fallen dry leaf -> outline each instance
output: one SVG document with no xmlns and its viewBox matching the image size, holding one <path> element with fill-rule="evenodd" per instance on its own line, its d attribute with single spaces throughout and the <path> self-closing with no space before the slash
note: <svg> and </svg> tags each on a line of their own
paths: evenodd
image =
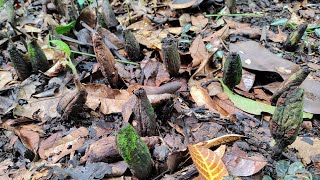
<svg viewBox="0 0 320 180">
<path fill-rule="evenodd" d="M 226 166 L 231 176 L 250 176 L 256 173 L 266 166 L 267 162 L 267 161 L 262 155 L 258 154 L 252 155 L 254 156 L 249 156 L 246 152 L 241 150 L 238 146 L 234 145 L 231 151 L 226 153 L 222 159 Z"/>
<path fill-rule="evenodd" d="M 190 49 L 189 47 L 191 56 L 193 58 L 192 63 L 192 67 L 195 67 L 201 64 L 201 62 L 208 58 L 208 54 L 204 43 L 202 39 L 201 35 L 198 35 L 192 43 Z"/>
<path fill-rule="evenodd" d="M 199 16 L 194 17 L 196 16 L 191 16 L 191 21 L 192 25 L 197 27 L 201 30 L 206 26 L 209 20 L 202 15 L 197 15 Z"/>
<path fill-rule="evenodd" d="M 63 137 L 62 136 L 61 134 L 54 134 L 45 140 L 40 143 L 39 150 L 39 154 L 41 159 L 45 159 L 49 162 L 51 163 L 55 163 L 61 159 L 63 157 L 71 153 L 74 153 L 74 151 L 81 147 L 85 141 L 85 137 L 89 134 L 89 132 L 86 127 L 85 129 L 84 127 L 79 127 L 81 128 L 71 130 L 70 133 Z"/>
<path fill-rule="evenodd" d="M 229 134 L 225 135 L 212 139 L 202 142 L 200 142 L 194 145 L 197 146 L 201 146 L 207 148 L 209 148 L 223 144 L 236 141 L 244 137 L 244 136 L 236 134 Z"/>
<path fill-rule="evenodd" d="M 200 176 L 205 179 L 223 179 L 224 176 L 228 176 L 229 175 L 227 170 L 224 164 L 219 156 L 208 148 L 206 148 L 199 146 L 192 145 L 188 145 L 188 149 L 191 157 L 198 171 Z"/>
<path fill-rule="evenodd" d="M 320 138 L 314 137 L 297 137 L 297 138 L 289 147 L 289 148 L 293 148 L 297 150 L 304 164 L 310 164 L 311 162 L 311 157 L 315 155 L 320 154 Z"/>
<path fill-rule="evenodd" d="M 212 100 L 207 91 L 203 88 L 199 86 L 192 86 L 190 90 L 190 93 L 195 102 L 198 106 L 204 106 L 210 110 L 211 111 L 215 113 L 219 113 L 225 116 L 229 114 L 223 109 L 219 106 L 218 106 L 216 102 Z"/>
<path fill-rule="evenodd" d="M 13 77 L 11 72 L 9 71 L 4 70 L 0 70 L 0 89 L 2 89 L 7 84 L 14 79 L 13 78 Z"/>
</svg>

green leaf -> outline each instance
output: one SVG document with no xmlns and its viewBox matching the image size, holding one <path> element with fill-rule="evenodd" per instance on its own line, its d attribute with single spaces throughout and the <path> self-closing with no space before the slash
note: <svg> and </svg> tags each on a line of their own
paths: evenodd
<svg viewBox="0 0 320 180">
<path fill-rule="evenodd" d="M 295 162 L 291 164 L 288 170 L 288 174 L 295 175 L 297 171 L 301 170 L 305 170 L 304 165 L 300 162 Z"/>
<path fill-rule="evenodd" d="M 69 31 L 75 26 L 76 22 L 77 21 L 73 21 L 68 24 L 64 26 L 56 26 L 55 29 L 58 34 L 63 34 Z"/>
<path fill-rule="evenodd" d="M 82 8 L 85 1 L 86 0 L 77 0 L 78 3 L 81 8 Z"/>
<path fill-rule="evenodd" d="M 276 172 L 278 177 L 284 177 L 287 173 L 288 169 L 290 165 L 290 162 L 285 160 L 281 160 L 277 162 L 276 165 Z"/>
<path fill-rule="evenodd" d="M 226 93 L 231 101 L 233 102 L 236 107 L 248 113 L 256 115 L 261 115 L 262 112 L 266 112 L 272 114 L 273 114 L 275 110 L 275 106 L 273 106 L 258 102 L 251 99 L 246 98 L 242 96 L 238 95 L 234 93 L 220 80 L 224 90 L 224 93 Z M 313 116 L 314 115 L 306 112 L 304 112 L 303 115 L 304 118 L 309 118 L 310 120 Z"/>
<path fill-rule="evenodd" d="M 5 0 L 0 0 L 0 8 L 5 4 Z"/>
<path fill-rule="evenodd" d="M 288 19 L 286 18 L 280 18 L 282 19 L 278 19 L 272 22 L 271 24 L 272 26 L 285 25 L 287 23 Z"/>
<path fill-rule="evenodd" d="M 63 51 L 69 56 L 71 55 L 71 51 L 68 45 L 64 42 L 60 40 L 51 40 L 50 42 L 54 44 L 55 44 L 58 49 Z"/>
<path fill-rule="evenodd" d="M 314 31 L 317 37 L 320 38 L 320 28 L 316 29 Z"/>
<path fill-rule="evenodd" d="M 270 176 L 264 175 L 262 179 L 263 180 L 272 180 L 272 178 Z"/>
</svg>

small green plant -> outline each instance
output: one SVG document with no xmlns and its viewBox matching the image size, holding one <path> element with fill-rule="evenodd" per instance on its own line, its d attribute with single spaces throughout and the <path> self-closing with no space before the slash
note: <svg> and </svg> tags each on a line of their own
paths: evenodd
<svg viewBox="0 0 320 180">
<path fill-rule="evenodd" d="M 285 160 L 281 160 L 276 163 L 276 170 L 277 178 L 281 179 L 282 180 L 293 180 L 297 179 L 312 180 L 312 174 L 308 171 L 305 169 L 304 165 L 300 162 L 295 162 L 291 164 L 290 163 L 290 162 Z M 273 179 L 269 176 L 265 176 L 264 175 L 263 180 L 270 180 Z"/>
</svg>

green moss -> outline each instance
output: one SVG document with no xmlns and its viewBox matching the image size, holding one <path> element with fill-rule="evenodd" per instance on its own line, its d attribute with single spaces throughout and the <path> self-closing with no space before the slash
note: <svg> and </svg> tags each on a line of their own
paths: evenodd
<svg viewBox="0 0 320 180">
<path fill-rule="evenodd" d="M 138 135 L 134 128 L 129 124 L 128 124 L 123 127 L 123 128 L 119 130 L 116 140 L 117 146 L 119 153 L 128 165 L 132 173 L 139 178 L 143 179 L 149 176 L 150 173 L 152 169 L 152 162 L 151 155 L 147 146 L 141 139 Z"/>
</svg>

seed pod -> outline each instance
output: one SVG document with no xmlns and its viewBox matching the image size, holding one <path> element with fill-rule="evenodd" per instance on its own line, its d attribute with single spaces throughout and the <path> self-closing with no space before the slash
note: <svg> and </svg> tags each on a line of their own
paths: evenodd
<svg viewBox="0 0 320 180">
<path fill-rule="evenodd" d="M 134 129 L 130 124 L 126 124 L 125 126 L 120 129 L 116 137 L 116 142 L 119 153 L 124 160 L 128 165 L 133 175 L 140 179 L 147 179 L 149 176 L 151 172 L 153 164 L 151 157 L 151 155 L 147 146 L 141 139 Z"/>
<path fill-rule="evenodd" d="M 130 30 L 124 30 L 123 33 L 124 38 L 125 42 L 125 48 L 128 56 L 130 60 L 134 61 L 138 61 L 142 60 L 140 59 L 141 57 L 140 46 L 133 34 Z"/>
<path fill-rule="evenodd" d="M 21 81 L 22 81 L 27 78 L 32 74 L 32 69 L 30 65 L 24 60 L 23 56 L 20 52 L 14 45 L 10 45 L 9 48 L 9 53 L 11 61 L 12 62 L 18 76 Z"/>
<path fill-rule="evenodd" d="M 27 46 L 28 48 L 28 52 L 32 67 L 33 71 L 36 72 L 40 71 L 44 72 L 48 70 L 50 68 L 49 63 L 43 51 L 38 44 L 36 40 L 36 39 L 33 38 L 28 44 Z"/>
<path fill-rule="evenodd" d="M 171 76 L 176 76 L 178 75 L 181 64 L 180 55 L 178 51 L 177 42 L 175 39 L 168 37 L 167 37 L 163 39 L 162 44 L 162 48 L 163 60 L 164 64 L 170 75 Z"/>
<path fill-rule="evenodd" d="M 233 90 L 236 85 L 240 83 L 242 76 L 242 66 L 240 56 L 236 53 L 231 53 L 227 58 L 224 64 L 223 75 L 223 83 L 231 90 Z"/>
<path fill-rule="evenodd" d="M 303 121 L 303 100 L 304 90 L 301 88 L 297 88 L 292 91 L 286 92 L 282 94 L 278 102 L 274 113 L 270 122 L 270 130 L 273 137 L 276 143 L 274 150 L 275 155 L 279 154 L 286 147 L 295 141 L 300 127 Z"/>
</svg>

